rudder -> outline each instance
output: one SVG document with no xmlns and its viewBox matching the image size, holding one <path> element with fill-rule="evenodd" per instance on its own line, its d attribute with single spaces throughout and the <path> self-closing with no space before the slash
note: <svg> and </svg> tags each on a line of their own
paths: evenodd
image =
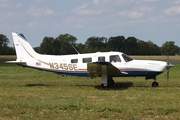
<svg viewBox="0 0 180 120">
<path fill-rule="evenodd" d="M 23 61 L 23 59 L 26 59 L 33 58 L 37 55 L 38 55 L 31 46 L 28 42 L 26 38 L 25 38 L 23 34 L 18 34 L 13 32 L 12 35 L 14 44 L 17 57 L 17 61 Z"/>
</svg>

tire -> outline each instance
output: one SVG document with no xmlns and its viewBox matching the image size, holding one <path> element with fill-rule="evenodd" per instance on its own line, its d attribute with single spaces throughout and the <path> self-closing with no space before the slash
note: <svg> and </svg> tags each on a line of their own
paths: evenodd
<svg viewBox="0 0 180 120">
<path fill-rule="evenodd" d="M 158 82 L 153 82 L 152 85 L 152 87 L 158 87 L 159 86 Z"/>
</svg>

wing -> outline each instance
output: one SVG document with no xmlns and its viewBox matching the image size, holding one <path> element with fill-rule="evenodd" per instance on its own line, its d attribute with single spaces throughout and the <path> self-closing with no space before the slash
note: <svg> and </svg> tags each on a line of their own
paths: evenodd
<svg viewBox="0 0 180 120">
<path fill-rule="evenodd" d="M 111 77 L 116 76 L 120 76 L 127 75 L 127 73 L 120 71 L 117 67 L 113 66 L 110 62 L 94 62 L 92 63 L 88 63 L 87 66 L 88 73 L 91 78 L 97 77 L 101 77 L 103 75 L 101 74 L 106 74 L 108 76 L 113 76 Z"/>
</svg>

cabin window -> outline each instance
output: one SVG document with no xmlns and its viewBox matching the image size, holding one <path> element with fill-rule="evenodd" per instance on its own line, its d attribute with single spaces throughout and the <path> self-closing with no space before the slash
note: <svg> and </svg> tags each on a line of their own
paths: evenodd
<svg viewBox="0 0 180 120">
<path fill-rule="evenodd" d="M 78 63 L 78 59 L 71 59 L 71 63 Z"/>
<path fill-rule="evenodd" d="M 129 56 L 125 54 L 122 54 L 122 58 L 123 57 L 125 62 L 128 62 L 133 60 L 134 59 Z"/>
<path fill-rule="evenodd" d="M 105 61 L 105 57 L 104 56 L 100 56 L 99 58 L 98 56 L 98 61 Z"/>
<path fill-rule="evenodd" d="M 83 58 L 83 63 L 87 63 L 92 62 L 92 58 L 90 57 L 88 58 Z"/>
<path fill-rule="evenodd" d="M 110 62 L 121 62 L 121 60 L 119 56 L 120 55 L 111 55 L 110 58 Z"/>
</svg>

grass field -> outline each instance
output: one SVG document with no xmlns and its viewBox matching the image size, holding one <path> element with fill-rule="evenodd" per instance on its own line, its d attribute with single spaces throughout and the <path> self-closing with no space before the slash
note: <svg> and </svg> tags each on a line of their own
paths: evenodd
<svg viewBox="0 0 180 120">
<path fill-rule="evenodd" d="M 53 73 L 26 68 L 22 68 L 21 66 L 13 65 L 0 64 L 0 120 L 17 120 L 40 119 L 47 120 L 51 119 L 56 120 L 82 120 L 86 119 L 91 120 L 138 120 L 146 120 L 153 119 L 162 120 L 160 119 L 169 120 L 180 119 L 179 112 L 180 114 L 180 73 L 179 75 L 180 68 L 180 64 L 176 64 L 170 71 L 170 79 L 167 84 L 166 77 L 166 72 L 157 77 L 160 86 L 157 88 L 152 88 L 150 84 L 154 81 L 147 81 L 143 78 L 139 77 L 133 78 L 116 78 L 114 79 L 116 83 L 114 87 L 106 89 L 102 89 L 100 85 L 100 78 L 92 79 L 87 78 L 83 77 L 74 77 L 66 76 L 68 77 L 59 76 Z M 174 63 L 178 63 L 179 59 L 173 59 Z M 155 59 L 163 59 L 161 57 Z"/>
</svg>

